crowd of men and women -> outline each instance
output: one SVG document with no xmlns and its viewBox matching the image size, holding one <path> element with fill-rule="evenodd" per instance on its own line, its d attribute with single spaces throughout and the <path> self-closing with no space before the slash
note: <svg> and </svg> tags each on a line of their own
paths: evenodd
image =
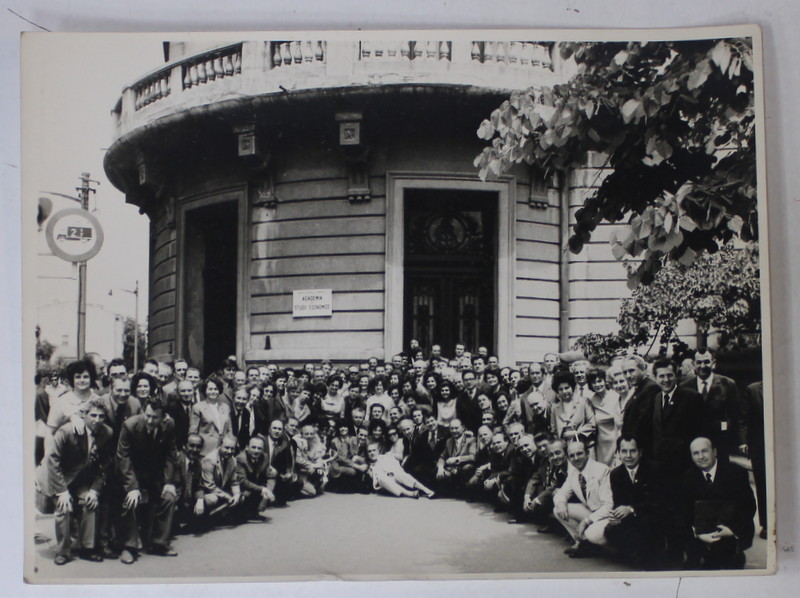
<svg viewBox="0 0 800 598">
<path fill-rule="evenodd" d="M 508 512 L 511 523 L 530 523 L 541 533 L 561 534 L 571 543 L 565 551 L 572 558 L 607 555 L 642 569 L 741 568 L 754 538 L 756 504 L 746 470 L 730 461 L 734 455 L 750 457 L 756 485 L 762 538 L 766 527 L 762 385 L 758 382 L 740 390 L 733 380 L 715 372 L 714 354 L 701 348 L 680 367 L 665 358 L 650 364 L 637 355 L 618 355 L 603 369 L 581 358 L 564 364 L 558 354 L 546 354 L 542 363 L 506 368 L 482 346 L 472 355 L 462 343 L 446 358 L 437 344 L 426 354 L 415 344 L 385 363 L 375 358 L 343 369 L 327 361 L 283 368 L 274 363 L 242 365 L 232 356 L 207 378 L 182 358 L 170 364 L 150 360 L 131 376 L 121 358 L 106 364 L 95 353 L 69 365 L 60 380 L 37 381 L 37 507 L 55 515 L 56 564 L 63 565 L 77 556 L 94 562 L 113 557 L 131 565 L 143 553 L 173 556 L 173 534 L 263 519 L 265 510 L 325 492 L 380 492 L 399 497 L 447 497 L 487 503 L 497 512 Z"/>
</svg>

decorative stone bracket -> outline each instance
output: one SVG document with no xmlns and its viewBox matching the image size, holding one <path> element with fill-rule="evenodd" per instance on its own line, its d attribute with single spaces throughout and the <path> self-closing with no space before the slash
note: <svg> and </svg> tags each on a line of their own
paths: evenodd
<svg viewBox="0 0 800 598">
<path fill-rule="evenodd" d="M 362 135 L 363 114 L 359 112 L 339 112 L 335 117 L 339 125 L 339 145 L 345 159 L 348 182 L 348 199 L 351 203 L 371 201 L 371 191 L 369 181 L 369 170 L 367 161 L 369 149 L 364 142 Z"/>
<path fill-rule="evenodd" d="M 278 198 L 275 189 L 274 181 L 270 166 L 271 155 L 265 149 L 265 136 L 258 131 L 255 123 L 249 123 L 233 128 L 237 138 L 237 153 L 239 157 L 247 166 L 255 176 L 254 186 L 255 194 L 253 201 L 253 206 L 273 209 L 277 206 Z"/>
</svg>

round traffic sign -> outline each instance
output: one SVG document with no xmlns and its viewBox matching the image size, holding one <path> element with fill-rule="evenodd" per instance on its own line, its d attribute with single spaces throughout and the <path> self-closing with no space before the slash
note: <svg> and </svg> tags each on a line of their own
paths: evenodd
<svg viewBox="0 0 800 598">
<path fill-rule="evenodd" d="M 49 219 L 46 229 L 46 238 L 48 245 L 54 254 L 64 260 L 72 262 L 85 262 L 95 256 L 101 249 L 104 237 L 100 222 L 89 212 L 80 208 L 68 208 L 58 212 Z"/>
</svg>

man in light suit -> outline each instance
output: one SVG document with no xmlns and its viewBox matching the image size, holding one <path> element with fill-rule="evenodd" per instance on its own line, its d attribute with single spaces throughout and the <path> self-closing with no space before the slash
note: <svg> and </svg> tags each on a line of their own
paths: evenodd
<svg viewBox="0 0 800 598">
<path fill-rule="evenodd" d="M 563 485 L 555 493 L 553 497 L 555 515 L 572 537 L 574 544 L 564 552 L 571 558 L 579 558 L 591 555 L 593 545 L 603 545 L 607 543 L 604 533 L 613 509 L 613 500 L 608 467 L 589 458 L 589 453 L 583 441 L 577 440 L 569 443 L 567 449 L 567 457 L 572 466 Z M 579 502 L 570 502 L 573 497 Z"/>
<path fill-rule="evenodd" d="M 159 398 L 148 403 L 143 413 L 127 419 L 123 424 L 117 449 L 116 462 L 123 488 L 124 497 L 118 535 L 123 547 L 119 560 L 125 564 L 132 564 L 137 558 L 139 550 L 143 547 L 151 554 L 162 556 L 176 556 L 176 552 L 170 548 L 172 519 L 177 497 L 175 470 L 177 457 L 173 419 L 166 417 L 164 404 Z"/>
<path fill-rule="evenodd" d="M 54 559 L 55 565 L 63 565 L 72 560 L 72 524 L 77 523 L 78 556 L 89 561 L 103 561 L 103 556 L 96 548 L 96 533 L 98 508 L 103 488 L 103 476 L 113 457 L 112 430 L 104 424 L 105 410 L 102 399 L 92 397 L 78 409 L 83 421 L 71 421 L 59 428 L 54 437 L 51 450 L 37 469 L 37 486 L 42 494 L 55 500 L 56 505 L 55 524 L 57 551 Z"/>
<path fill-rule="evenodd" d="M 210 453 L 201 461 L 204 497 L 204 511 L 209 515 L 226 511 L 230 514 L 241 502 L 242 498 L 240 482 L 236 474 L 237 467 L 235 458 L 236 440 L 233 436 L 225 436 L 220 446 L 217 450 Z"/>
<path fill-rule="evenodd" d="M 710 436 L 715 445 L 722 460 L 727 460 L 729 456 L 744 451 L 747 444 L 746 427 L 743 421 L 746 410 L 736 384 L 732 379 L 715 372 L 716 363 L 713 353 L 708 349 L 699 349 L 694 356 L 695 376 L 685 381 L 681 386 L 696 391 L 703 399 L 705 434 Z"/>
</svg>

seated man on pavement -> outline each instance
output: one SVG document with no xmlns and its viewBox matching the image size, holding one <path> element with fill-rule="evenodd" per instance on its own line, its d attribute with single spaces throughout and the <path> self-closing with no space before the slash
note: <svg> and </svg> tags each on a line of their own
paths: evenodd
<svg viewBox="0 0 800 598">
<path fill-rule="evenodd" d="M 223 515 L 230 517 L 240 505 L 242 500 L 241 488 L 236 475 L 236 462 L 235 457 L 236 439 L 229 435 L 224 437 L 222 443 L 218 449 L 210 453 L 203 459 L 202 463 L 204 498 L 204 512 L 210 517 L 214 517 L 218 519 Z"/>
<path fill-rule="evenodd" d="M 437 464 L 436 477 L 437 483 L 449 494 L 461 494 L 474 470 L 475 449 L 475 439 L 468 439 L 465 435 L 461 421 L 456 418 L 451 421 L 449 426 L 450 436 L 446 441 L 442 452 Z"/>
<path fill-rule="evenodd" d="M 645 459 L 636 439 L 629 435 L 621 435 L 617 442 L 617 452 L 622 463 L 610 472 L 610 481 L 614 503 L 614 508 L 605 531 L 605 535 L 610 544 L 618 549 L 621 556 L 636 568 L 643 569 L 652 569 L 657 567 L 662 552 L 664 539 L 658 531 L 660 515 L 656 502 L 657 494 L 654 485 L 652 465 Z"/>
<path fill-rule="evenodd" d="M 243 517 L 252 520 L 264 520 L 263 512 L 276 501 L 274 491 L 277 474 L 276 470 L 270 466 L 265 451 L 265 439 L 259 435 L 254 435 L 248 442 L 247 447 L 236 456 L 236 474 L 243 497 L 242 501 Z"/>
<path fill-rule="evenodd" d="M 567 445 L 567 456 L 571 465 L 566 481 L 555 493 L 553 498 L 555 515 L 573 538 L 574 544 L 564 552 L 573 559 L 588 556 L 592 553 L 592 546 L 607 544 L 604 533 L 613 509 L 613 500 L 608 467 L 596 461 L 590 459 L 588 449 L 582 440 L 574 440 Z M 574 496 L 579 502 L 568 502 Z"/>
<path fill-rule="evenodd" d="M 196 527 L 205 511 L 202 471 L 202 451 L 204 443 L 203 437 L 198 434 L 188 434 L 184 450 L 179 452 L 176 469 L 176 487 L 179 493 L 175 514 L 178 525 L 186 530 L 190 530 Z"/>
<path fill-rule="evenodd" d="M 548 440 L 547 447 L 548 458 L 530 480 L 523 501 L 523 508 L 533 522 L 541 526 L 536 530 L 541 533 L 554 533 L 556 523 L 553 519 L 553 493 L 567 481 L 568 465 L 566 453 L 566 443 L 562 438 Z"/>
<path fill-rule="evenodd" d="M 383 490 L 397 497 L 405 497 L 418 498 L 421 494 L 428 498 L 434 497 L 434 492 L 422 484 L 403 469 L 397 460 L 391 453 L 381 454 L 380 447 L 377 443 L 370 443 L 367 447 L 367 455 L 369 467 L 368 472 L 372 479 L 374 490 Z"/>
</svg>

